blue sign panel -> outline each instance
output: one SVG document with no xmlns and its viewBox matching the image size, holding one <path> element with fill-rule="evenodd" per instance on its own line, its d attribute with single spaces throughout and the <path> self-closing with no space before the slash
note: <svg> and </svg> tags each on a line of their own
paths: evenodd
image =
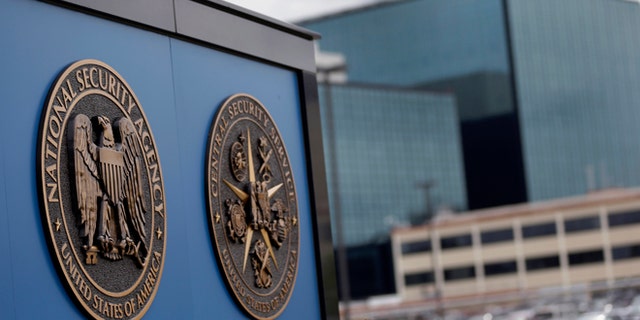
<svg viewBox="0 0 640 320">
<path fill-rule="evenodd" d="M 29 319 L 49 317 L 84 318 L 83 307 L 77 306 L 56 269 L 57 262 L 51 256 L 38 193 L 37 148 L 39 141 L 38 131 L 47 97 L 59 74 L 74 62 L 86 59 L 100 60 L 116 70 L 135 93 L 152 131 L 162 171 L 166 209 L 164 268 L 154 299 L 144 317 L 149 318 L 197 318 L 240 319 L 248 316 L 236 302 L 225 283 L 222 270 L 217 261 L 208 220 L 205 187 L 205 166 L 209 130 L 216 113 L 223 101 L 233 94 L 244 93 L 253 96 L 263 104 L 277 124 L 288 153 L 296 188 L 298 205 L 299 249 L 297 278 L 288 305 L 278 317 L 284 319 L 312 319 L 326 316 L 326 311 L 317 242 L 316 213 L 317 190 L 312 191 L 311 172 L 305 110 L 309 94 L 301 83 L 306 71 L 304 59 L 289 65 L 272 57 L 262 58 L 259 49 L 245 55 L 239 47 L 217 47 L 215 43 L 204 43 L 202 36 L 181 34 L 180 19 L 175 30 L 169 32 L 151 27 L 142 28 L 135 22 L 108 19 L 68 8 L 37 1 L 3 1 L 0 13 L 0 38 L 2 42 L 0 65 L 3 77 L 0 93 L 3 115 L 0 119 L 0 265 L 0 310 L 3 319 Z M 175 0 L 175 7 L 201 5 L 190 1 Z M 204 34 L 234 31 L 208 29 Z M 127 318 L 116 312 L 105 318 Z M 203 10 L 213 10 L 203 5 Z"/>
</svg>

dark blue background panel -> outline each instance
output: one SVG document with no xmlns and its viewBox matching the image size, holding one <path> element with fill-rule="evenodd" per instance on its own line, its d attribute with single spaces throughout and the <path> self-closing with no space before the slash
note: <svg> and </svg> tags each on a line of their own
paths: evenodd
<svg viewBox="0 0 640 320">
<path fill-rule="evenodd" d="M 153 319 L 198 318 L 236 319 L 246 317 L 228 293 L 215 258 L 208 225 L 204 187 L 205 175 L 204 166 L 209 127 L 220 104 L 231 94 L 243 92 L 254 96 L 266 106 L 279 128 L 290 157 L 298 195 L 300 223 L 300 251 L 298 275 L 291 300 L 280 319 L 320 318 L 320 307 L 308 184 L 298 78 L 296 71 L 265 64 L 130 26 L 37 1 L 0 0 L 0 32 L 1 104 L 4 115 L 0 117 L 0 203 L 0 313 L 3 319 L 34 319 L 54 316 L 69 319 L 84 317 L 68 295 L 56 271 L 45 240 L 38 199 L 36 165 L 39 122 L 48 91 L 58 74 L 71 63 L 85 58 L 101 60 L 113 67 L 128 83 L 137 96 L 147 117 L 157 145 L 163 172 L 167 209 L 167 249 L 164 270 L 155 300 L 144 317 Z"/>
<path fill-rule="evenodd" d="M 300 109 L 295 73 L 257 63 L 247 62 L 240 58 L 220 53 L 180 41 L 172 41 L 172 52 L 174 63 L 177 120 L 179 129 L 179 150 L 182 172 L 183 186 L 183 211 L 203 213 L 206 209 L 203 195 L 205 176 L 203 161 L 206 156 L 207 133 L 218 107 L 230 95 L 240 90 L 257 98 L 266 106 L 277 125 L 287 147 L 297 187 L 300 217 L 300 248 L 299 267 L 294 294 L 282 316 L 310 313 L 319 315 L 314 265 L 312 230 L 307 186 L 305 182 L 306 173 L 300 120 Z M 189 256 L 193 272 L 202 276 L 201 281 L 193 284 L 195 311 L 196 318 L 207 317 L 209 296 L 219 296 L 223 301 L 231 299 L 227 293 L 213 254 L 202 254 L 212 251 L 206 216 L 196 216 L 187 221 L 187 225 L 191 252 Z M 210 294 L 197 294 L 206 292 Z"/>
</svg>

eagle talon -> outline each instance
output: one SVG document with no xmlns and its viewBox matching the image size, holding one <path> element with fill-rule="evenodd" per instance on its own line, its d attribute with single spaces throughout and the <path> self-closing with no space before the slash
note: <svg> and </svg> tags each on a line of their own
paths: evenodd
<svg viewBox="0 0 640 320">
<path fill-rule="evenodd" d="M 136 255 L 137 253 L 137 249 L 135 244 L 134 241 L 129 238 L 126 238 L 126 245 L 124 246 L 125 250 L 124 251 L 126 255 Z M 124 239 L 123 242 L 125 241 Z"/>
<path fill-rule="evenodd" d="M 103 252 L 108 253 L 112 252 L 113 248 L 114 241 L 107 235 L 103 235 L 98 237 L 98 241 L 100 242 L 101 248 Z"/>
<path fill-rule="evenodd" d="M 123 239 L 119 241 L 117 247 L 122 251 L 124 251 L 127 247 L 127 242 Z"/>
</svg>

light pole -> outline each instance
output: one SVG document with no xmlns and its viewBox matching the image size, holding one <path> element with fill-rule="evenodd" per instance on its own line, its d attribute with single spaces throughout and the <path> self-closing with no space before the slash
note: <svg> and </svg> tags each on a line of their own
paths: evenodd
<svg viewBox="0 0 640 320">
<path fill-rule="evenodd" d="M 434 241 L 434 237 L 432 237 L 433 229 L 433 224 L 435 221 L 435 216 L 432 210 L 430 190 L 435 186 L 435 182 L 432 180 L 426 180 L 416 184 L 416 187 L 424 191 L 425 207 L 425 218 L 424 222 L 427 223 L 428 240 L 431 244 L 430 253 L 433 280 L 435 291 L 436 309 L 436 313 L 440 319 L 443 319 L 442 296 L 440 285 L 438 280 L 439 276 L 437 275 L 438 271 L 437 267 L 439 263 L 439 251 L 435 251 L 436 246 Z"/>
</svg>

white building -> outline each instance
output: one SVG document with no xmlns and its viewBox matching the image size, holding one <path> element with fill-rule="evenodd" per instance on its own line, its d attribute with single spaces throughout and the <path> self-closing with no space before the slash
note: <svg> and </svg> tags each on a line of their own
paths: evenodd
<svg viewBox="0 0 640 320">
<path fill-rule="evenodd" d="M 546 288 L 558 288 L 566 290 L 580 286 L 594 290 L 610 287 L 617 283 L 640 276 L 640 189 L 615 189 L 574 197 L 555 200 L 474 211 L 440 219 L 424 226 L 395 229 L 392 234 L 396 288 L 403 301 L 436 300 L 444 306 L 455 304 L 468 304 L 495 299 L 507 300 L 519 298 L 524 294 Z"/>
</svg>

